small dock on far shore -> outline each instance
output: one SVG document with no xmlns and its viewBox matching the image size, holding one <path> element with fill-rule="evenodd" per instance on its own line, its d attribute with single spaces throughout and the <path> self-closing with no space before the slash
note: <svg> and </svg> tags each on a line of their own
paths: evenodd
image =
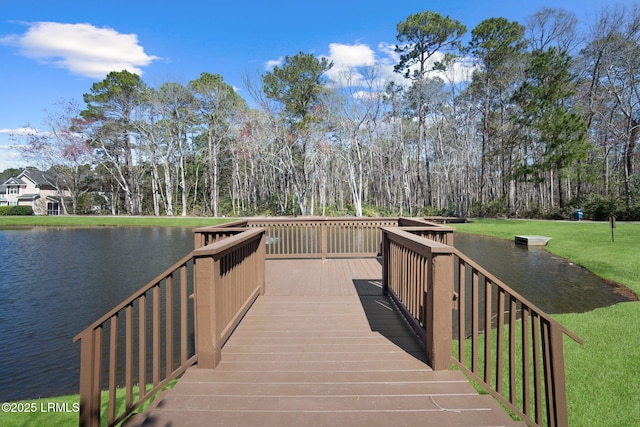
<svg viewBox="0 0 640 427">
<path fill-rule="evenodd" d="M 551 238 L 550 237 L 535 235 L 515 235 L 515 243 L 520 245 L 531 246 L 545 246 Z"/>
</svg>

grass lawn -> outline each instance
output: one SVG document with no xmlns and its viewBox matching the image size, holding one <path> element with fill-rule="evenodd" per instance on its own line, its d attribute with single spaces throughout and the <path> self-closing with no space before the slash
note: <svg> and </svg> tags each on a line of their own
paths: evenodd
<svg viewBox="0 0 640 427">
<path fill-rule="evenodd" d="M 165 226 L 194 227 L 214 225 L 234 220 L 233 218 L 191 217 L 166 217 L 144 216 L 78 216 L 70 215 L 68 216 L 0 216 L 0 227 L 46 226 L 63 227 L 68 226 L 85 227 L 98 226 Z"/>
<path fill-rule="evenodd" d="M 6 404 L 0 414 L 0 426 L 5 427 L 26 427 L 37 426 L 58 427 L 77 426 L 79 419 L 79 406 L 80 398 L 77 394 L 56 397 L 28 400 Z M 125 398 L 126 394 L 124 389 L 116 389 L 116 414 L 123 412 L 125 407 Z M 102 396 L 101 417 L 102 425 L 106 425 L 108 409 L 108 391 L 103 391 Z M 145 409 L 151 404 L 152 399 L 142 405 L 141 410 Z M 134 396 L 138 397 L 139 389 L 135 385 L 133 389 Z M 173 387 L 177 380 L 173 380 L 163 390 Z M 147 391 L 153 387 L 149 385 Z"/>
<path fill-rule="evenodd" d="M 4 427 L 50 426 L 78 426 L 79 395 L 64 396 L 16 402 L 11 402 L 10 404 L 3 404 L 3 409 L 0 415 L 0 424 Z M 6 405 L 10 406 L 5 408 Z"/>
<path fill-rule="evenodd" d="M 569 425 L 574 426 L 637 426 L 640 419 L 640 318 L 640 302 L 627 302 L 585 313 L 556 315 L 552 316 L 581 337 L 585 343 L 581 346 L 570 339 L 565 338 L 565 355 L 569 412 Z M 456 231 L 489 235 L 512 240 L 515 235 L 542 235 L 553 238 L 545 248 L 550 252 L 569 259 L 604 278 L 625 285 L 636 294 L 640 294 L 640 223 L 618 223 L 614 231 L 616 240 L 611 242 L 611 230 L 609 223 L 500 220 L 479 220 L 466 224 L 455 224 Z"/>
</svg>

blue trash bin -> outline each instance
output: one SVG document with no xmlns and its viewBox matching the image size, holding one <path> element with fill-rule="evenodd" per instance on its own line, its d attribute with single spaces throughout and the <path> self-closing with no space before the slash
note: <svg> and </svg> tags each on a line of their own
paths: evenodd
<svg viewBox="0 0 640 427">
<path fill-rule="evenodd" d="M 579 220 L 583 219 L 583 211 L 580 209 L 578 209 L 573 212 L 573 218 Z"/>
</svg>

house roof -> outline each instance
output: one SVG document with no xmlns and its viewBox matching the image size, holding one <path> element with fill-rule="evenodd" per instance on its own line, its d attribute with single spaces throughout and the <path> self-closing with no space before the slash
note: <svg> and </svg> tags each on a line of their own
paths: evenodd
<svg viewBox="0 0 640 427">
<path fill-rule="evenodd" d="M 33 168 L 27 168 L 16 177 L 11 177 L 2 184 L 0 184 L 0 194 L 7 194 L 7 186 L 26 186 L 30 182 L 34 184 L 38 188 L 42 190 L 57 190 L 56 184 L 61 185 L 60 179 L 56 179 L 56 175 L 48 172 L 44 172 Z M 21 200 L 31 200 L 29 193 L 25 195 L 22 195 Z"/>
<path fill-rule="evenodd" d="M 25 179 L 26 179 L 32 182 L 38 187 L 44 189 L 55 189 L 54 182 L 55 184 L 55 178 L 52 174 L 35 169 L 27 168 L 16 177 L 11 177 L 5 181 L 3 185 L 6 187 L 8 185 L 26 185 Z"/>
<path fill-rule="evenodd" d="M 38 194 L 23 194 L 25 195 L 20 195 L 18 198 L 18 200 L 34 200 L 39 198 L 41 196 Z"/>
<path fill-rule="evenodd" d="M 30 180 L 35 183 L 39 187 L 45 189 L 55 189 L 55 186 L 53 184 L 55 181 L 54 177 L 50 174 L 36 169 L 25 169 L 19 176 L 18 174 L 18 179 L 24 177 Z"/>
<path fill-rule="evenodd" d="M 5 181 L 4 186 L 9 185 L 26 185 L 26 183 L 18 177 L 11 177 Z"/>
</svg>

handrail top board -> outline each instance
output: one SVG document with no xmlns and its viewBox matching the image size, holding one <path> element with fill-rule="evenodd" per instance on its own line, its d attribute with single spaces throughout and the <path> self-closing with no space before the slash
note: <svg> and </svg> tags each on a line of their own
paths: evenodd
<svg viewBox="0 0 640 427">
<path fill-rule="evenodd" d="M 112 309 L 73 338 L 73 342 L 77 342 L 82 336 L 86 332 L 90 330 L 94 330 L 100 326 L 106 321 L 115 315 L 124 308 L 130 305 L 136 300 L 162 281 L 170 276 L 177 270 L 189 262 L 193 257 L 193 251 L 190 252 L 181 259 L 151 281 L 145 286 L 138 290 L 118 305 Z"/>
<path fill-rule="evenodd" d="M 487 279 L 529 308 L 550 324 L 559 328 L 568 336 L 581 345 L 584 343 L 581 338 L 558 322 L 527 299 L 504 283 L 470 258 L 454 247 L 410 233 L 403 229 L 382 227 L 383 232 L 389 236 L 392 240 L 405 245 L 411 250 L 426 257 L 430 254 L 451 254 L 457 256 L 461 261 L 475 269 Z"/>
<path fill-rule="evenodd" d="M 260 237 L 265 232 L 264 228 L 251 228 L 245 230 L 238 234 L 208 245 L 194 250 L 193 255 L 195 258 L 207 256 L 221 257 L 233 249 L 239 244 L 254 240 Z"/>
</svg>

